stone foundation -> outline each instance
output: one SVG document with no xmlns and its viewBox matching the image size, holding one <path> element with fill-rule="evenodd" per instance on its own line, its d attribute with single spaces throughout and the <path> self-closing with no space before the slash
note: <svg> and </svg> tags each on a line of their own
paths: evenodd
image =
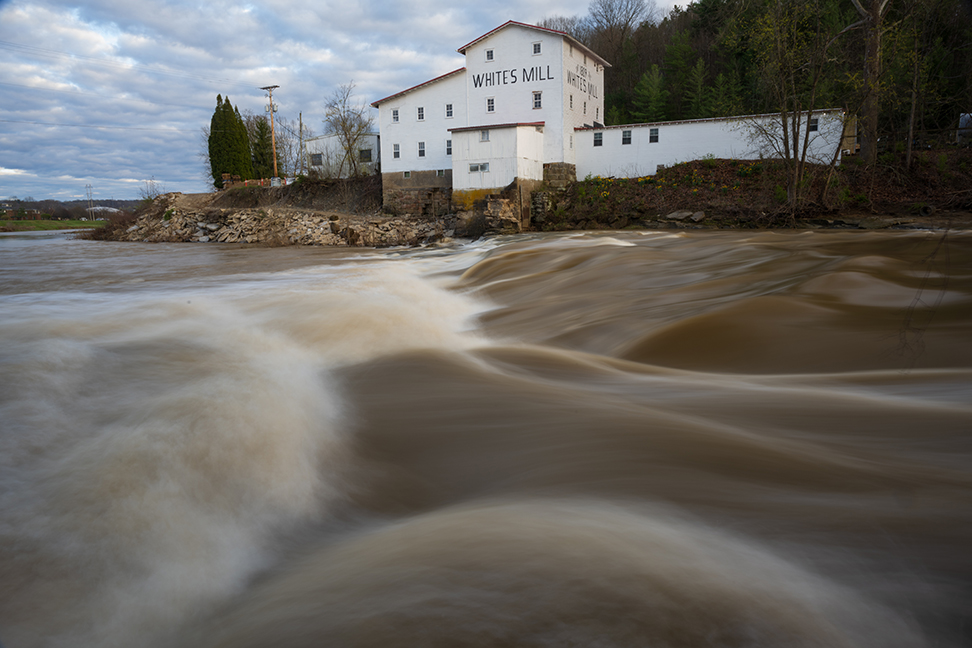
<svg viewBox="0 0 972 648">
<path fill-rule="evenodd" d="M 547 163 L 543 165 L 543 171 L 544 181 L 550 188 L 561 189 L 576 181 L 576 166 L 573 164 L 560 162 L 558 163 Z"/>
<path fill-rule="evenodd" d="M 443 175 L 439 176 L 437 171 L 410 171 L 410 178 L 405 178 L 403 172 L 382 173 L 383 210 L 393 215 L 437 218 L 452 212 L 452 169 L 445 169 Z"/>
</svg>

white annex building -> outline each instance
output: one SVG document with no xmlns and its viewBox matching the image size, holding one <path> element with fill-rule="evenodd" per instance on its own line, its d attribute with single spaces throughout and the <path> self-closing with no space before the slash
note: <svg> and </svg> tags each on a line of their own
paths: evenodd
<svg viewBox="0 0 972 648">
<path fill-rule="evenodd" d="M 510 21 L 458 49 L 466 58 L 466 66 L 373 103 L 379 112 L 384 201 L 387 210 L 436 215 L 452 208 L 468 209 L 474 201 L 514 184 L 527 189 L 544 181 L 556 186 L 589 175 L 632 177 L 654 174 L 658 166 L 710 156 L 742 159 L 774 156 L 747 125 L 758 124 L 769 130 L 776 128 L 773 115 L 604 127 L 604 69 L 611 64 L 566 33 Z M 840 143 L 844 118 L 840 111 L 817 111 L 809 122 L 811 134 L 808 158 L 828 162 Z"/>
<path fill-rule="evenodd" d="M 331 134 L 310 138 L 304 141 L 304 154 L 311 171 L 325 178 L 346 178 L 356 173 L 365 175 L 373 173 L 379 168 L 379 146 L 380 140 L 378 132 L 368 132 L 361 136 L 354 151 L 347 151 L 338 134 Z"/>
</svg>

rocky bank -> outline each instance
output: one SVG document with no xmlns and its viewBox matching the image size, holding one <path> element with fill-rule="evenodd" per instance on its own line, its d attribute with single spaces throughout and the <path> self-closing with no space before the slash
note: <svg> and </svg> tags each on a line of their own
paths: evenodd
<svg viewBox="0 0 972 648">
<path fill-rule="evenodd" d="M 140 211 L 135 221 L 111 236 L 115 240 L 149 242 L 191 242 L 258 243 L 268 245 L 313 245 L 382 247 L 426 244 L 454 235 L 454 219 L 420 219 L 401 217 L 388 217 L 377 213 L 365 214 L 282 205 L 248 207 L 220 206 L 218 194 L 192 194 L 170 193 L 156 198 L 150 207 Z"/>
</svg>

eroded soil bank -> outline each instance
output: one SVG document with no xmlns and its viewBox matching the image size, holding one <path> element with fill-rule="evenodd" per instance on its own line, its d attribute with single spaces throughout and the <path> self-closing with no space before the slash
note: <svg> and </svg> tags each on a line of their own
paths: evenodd
<svg viewBox="0 0 972 648">
<path fill-rule="evenodd" d="M 336 181 L 303 180 L 290 186 L 274 188 L 244 187 L 208 194 L 167 193 L 142 206 L 133 216 L 115 221 L 91 236 L 111 240 L 155 242 L 208 242 L 379 247 L 426 244 L 454 236 L 467 237 L 525 231 L 620 229 L 763 229 L 767 228 L 844 229 L 972 229 L 972 149 L 952 149 L 921 154 L 909 173 L 890 163 L 866 167 L 853 158 L 833 171 L 825 167 L 812 168 L 796 209 L 787 200 L 787 168 L 779 161 L 705 159 L 676 165 L 642 178 L 585 178 L 560 191 L 544 191 L 536 196 L 529 221 L 520 222 L 495 208 L 503 194 L 485 201 L 472 212 L 435 218 L 381 213 L 381 177 Z"/>
</svg>

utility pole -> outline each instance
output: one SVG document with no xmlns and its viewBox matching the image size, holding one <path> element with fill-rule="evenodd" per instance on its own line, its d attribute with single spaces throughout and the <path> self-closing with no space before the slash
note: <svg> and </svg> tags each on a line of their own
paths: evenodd
<svg viewBox="0 0 972 648">
<path fill-rule="evenodd" d="M 302 113 L 301 111 L 299 114 L 299 145 L 300 167 L 300 174 L 303 175 L 304 173 L 304 161 L 303 138 Z"/>
<path fill-rule="evenodd" d="M 274 169 L 274 178 L 278 177 L 277 160 L 275 140 L 274 113 L 277 107 L 273 104 L 272 91 L 280 86 L 276 85 L 271 85 L 273 86 L 262 87 L 263 90 L 267 91 L 269 99 L 269 104 L 266 109 L 270 114 L 271 120 L 272 148 Z"/>
</svg>

